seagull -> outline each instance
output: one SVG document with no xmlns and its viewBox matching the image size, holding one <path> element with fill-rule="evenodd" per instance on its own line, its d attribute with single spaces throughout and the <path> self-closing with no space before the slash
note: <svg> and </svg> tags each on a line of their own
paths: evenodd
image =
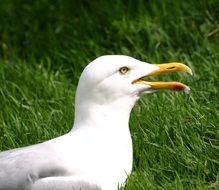
<svg viewBox="0 0 219 190">
<path fill-rule="evenodd" d="M 159 75 L 172 72 L 187 72 L 192 74 L 192 70 L 187 66 L 181 63 L 150 64 L 125 55 L 106 55 L 98 58 L 87 65 L 81 74 L 76 91 L 75 106 L 75 118 L 73 127 L 71 131 L 64 135 L 42 143 L 20 148 L 4 151 L 0 153 L 0 190 L 116 190 L 125 184 L 127 177 L 131 174 L 133 159 L 133 154 L 132 141 L 129 128 L 129 119 L 131 111 L 136 101 L 145 94 L 154 92 L 161 89 L 189 91 L 189 87 L 182 83 L 178 82 L 172 82 L 150 81 L 148 77 Z"/>
</svg>

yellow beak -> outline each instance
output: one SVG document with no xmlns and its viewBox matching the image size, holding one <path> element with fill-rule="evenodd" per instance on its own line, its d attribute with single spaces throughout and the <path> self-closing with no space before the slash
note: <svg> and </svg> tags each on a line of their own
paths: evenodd
<svg viewBox="0 0 219 190">
<path fill-rule="evenodd" d="M 192 70 L 187 66 L 181 63 L 173 62 L 173 63 L 157 64 L 153 64 L 158 67 L 159 67 L 159 69 L 152 72 L 147 76 L 154 76 L 166 73 L 175 72 L 186 72 L 192 75 Z"/>
<path fill-rule="evenodd" d="M 133 80 L 133 84 L 145 84 L 150 86 L 152 90 L 153 89 L 156 90 L 161 89 L 180 90 L 184 90 L 188 91 L 189 89 L 189 87 L 182 83 L 178 82 L 165 82 L 155 81 L 157 82 L 151 81 L 147 81 L 143 80 L 143 78 L 153 76 L 155 76 L 167 73 L 174 72 L 186 72 L 192 75 L 192 70 L 187 66 L 181 63 L 177 63 L 176 62 L 172 63 L 158 64 L 153 64 L 158 67 L 158 69 L 134 81 Z"/>
</svg>

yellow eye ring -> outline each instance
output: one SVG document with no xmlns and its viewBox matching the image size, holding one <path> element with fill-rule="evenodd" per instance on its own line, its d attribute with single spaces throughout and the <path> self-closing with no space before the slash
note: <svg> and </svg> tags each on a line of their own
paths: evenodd
<svg viewBox="0 0 219 190">
<path fill-rule="evenodd" d="M 119 70 L 120 73 L 122 74 L 126 74 L 129 70 L 129 68 L 125 66 L 123 68 L 122 66 Z"/>
</svg>

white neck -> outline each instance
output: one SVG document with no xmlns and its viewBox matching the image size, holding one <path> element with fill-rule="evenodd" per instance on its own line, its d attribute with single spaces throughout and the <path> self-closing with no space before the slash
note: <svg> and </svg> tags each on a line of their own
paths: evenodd
<svg viewBox="0 0 219 190">
<path fill-rule="evenodd" d="M 128 128 L 130 113 L 133 107 L 136 100 L 130 97 L 128 99 L 127 97 L 113 102 L 102 104 L 95 103 L 90 101 L 81 100 L 76 98 L 75 109 L 75 118 L 73 130 L 74 129 L 81 127 L 99 127 L 105 130 L 112 130 L 115 128 L 118 130 L 125 130 L 121 128 Z M 95 126 L 90 126 L 90 123 L 95 124 Z"/>
</svg>

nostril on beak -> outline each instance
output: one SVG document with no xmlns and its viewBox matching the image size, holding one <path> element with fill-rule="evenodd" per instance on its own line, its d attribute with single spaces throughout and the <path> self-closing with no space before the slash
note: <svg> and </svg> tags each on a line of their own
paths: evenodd
<svg viewBox="0 0 219 190">
<path fill-rule="evenodd" d="M 172 67 L 168 67 L 167 69 L 174 69 L 175 67 L 173 65 Z"/>
</svg>

